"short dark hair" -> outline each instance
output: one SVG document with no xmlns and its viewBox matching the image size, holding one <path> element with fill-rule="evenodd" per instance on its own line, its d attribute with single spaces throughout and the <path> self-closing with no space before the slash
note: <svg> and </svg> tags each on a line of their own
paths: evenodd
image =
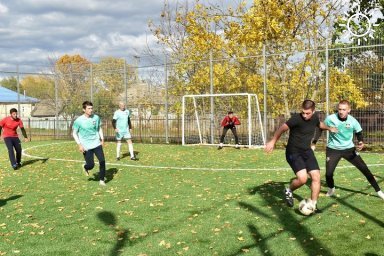
<svg viewBox="0 0 384 256">
<path fill-rule="evenodd" d="M 233 111 L 228 111 L 228 115 L 231 114 L 233 114 Z"/>
<path fill-rule="evenodd" d="M 82 105 L 83 109 L 86 109 L 87 106 L 93 106 L 92 102 L 88 101 L 84 101 Z"/>
<path fill-rule="evenodd" d="M 10 110 L 10 114 L 14 113 L 15 111 L 17 113 L 18 112 L 16 108 L 11 108 Z"/>
<path fill-rule="evenodd" d="M 347 100 L 340 100 L 338 104 L 338 105 L 343 104 L 341 105 L 346 105 L 350 107 L 350 102 Z"/>
<path fill-rule="evenodd" d="M 315 102 L 309 99 L 305 99 L 307 100 L 304 100 L 302 104 L 302 108 L 306 110 L 308 109 L 315 110 L 316 105 Z"/>
</svg>

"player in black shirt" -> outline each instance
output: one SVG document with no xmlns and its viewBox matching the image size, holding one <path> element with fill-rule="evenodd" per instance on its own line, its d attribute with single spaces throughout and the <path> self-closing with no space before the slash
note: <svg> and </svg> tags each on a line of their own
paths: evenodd
<svg viewBox="0 0 384 256">
<path fill-rule="evenodd" d="M 337 129 L 333 127 L 329 127 L 320 122 L 318 115 L 315 112 L 315 103 L 311 100 L 304 100 L 302 104 L 302 110 L 300 114 L 299 113 L 295 114 L 278 129 L 271 140 L 265 145 L 265 150 L 268 154 L 273 151 L 275 144 L 283 133 L 290 130 L 288 142 L 286 149 L 286 159 L 297 177 L 291 181 L 289 188 L 285 188 L 284 193 L 287 204 L 291 207 L 293 207 L 294 203 L 292 192 L 307 183 L 308 174 L 311 179 L 311 198 L 314 210 L 316 208 L 317 201 L 320 191 L 320 169 L 317 160 L 311 147 L 311 142 L 314 136 L 316 126 L 323 130 L 328 130 L 332 132 L 337 132 Z"/>
</svg>

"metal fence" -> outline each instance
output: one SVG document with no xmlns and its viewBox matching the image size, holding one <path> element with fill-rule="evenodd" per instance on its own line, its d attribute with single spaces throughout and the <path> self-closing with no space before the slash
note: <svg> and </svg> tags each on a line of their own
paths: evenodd
<svg viewBox="0 0 384 256">
<path fill-rule="evenodd" d="M 14 70 L 0 70 L 1 83 L 15 79 L 17 85 L 16 92 L 30 96 L 33 89 L 33 96 L 41 101 L 31 108 L 39 107 L 38 111 L 26 112 L 22 95 L 17 102 L 0 102 L 5 110 L 0 112 L 0 118 L 5 117 L 10 107 L 17 107 L 28 128 L 28 132 L 34 140 L 51 139 L 70 139 L 70 128 L 75 117 L 82 113 L 81 104 L 84 100 L 93 100 L 95 112 L 102 116 L 104 133 L 109 140 L 114 136 L 111 124 L 111 119 L 119 101 L 124 101 L 133 112 L 132 119 L 134 123 L 133 135 L 136 141 L 148 143 L 181 143 L 181 122 L 180 109 L 181 97 L 185 94 L 230 93 L 258 93 L 265 134 L 268 139 L 289 114 L 298 110 L 301 101 L 306 98 L 313 98 L 318 104 L 318 109 L 325 115 L 333 112 L 338 99 L 353 97 L 360 98 L 353 105 L 353 115 L 361 122 L 367 140 L 370 144 L 381 146 L 384 142 L 384 131 L 383 127 L 384 117 L 383 105 L 384 89 L 384 44 L 365 45 L 350 47 L 338 47 L 330 45 L 326 42 L 318 48 L 289 53 L 272 50 L 265 46 L 260 55 L 243 57 L 235 60 L 223 58 L 215 59 L 215 55 L 207 55 L 207 59 L 200 62 L 180 64 L 167 57 L 152 57 L 128 60 L 122 59 L 117 64 L 109 59 L 103 59 L 96 63 L 79 66 L 74 65 L 42 67 L 29 67 L 20 65 Z M 189 88 L 187 83 L 183 84 L 180 90 L 176 90 L 181 78 L 176 75 L 181 64 L 187 72 L 202 72 L 193 74 L 202 78 L 194 88 Z M 38 92 L 32 84 L 38 84 Z M 238 71 L 248 70 L 247 74 Z M 300 82 L 301 88 L 294 85 Z M 240 134 L 247 132 L 240 129 Z M 216 137 L 220 132 L 214 131 Z M 188 80 L 191 85 L 195 81 Z M 302 80 L 295 80 L 297 76 Z"/>
</svg>

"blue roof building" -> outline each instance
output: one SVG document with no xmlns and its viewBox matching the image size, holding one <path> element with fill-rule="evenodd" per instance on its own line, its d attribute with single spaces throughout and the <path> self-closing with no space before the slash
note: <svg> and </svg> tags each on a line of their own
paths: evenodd
<svg viewBox="0 0 384 256">
<path fill-rule="evenodd" d="M 19 94 L 16 92 L 1 86 L 0 87 L 0 104 L 9 103 L 18 103 L 18 95 L 19 97 L 20 103 L 35 103 L 39 102 L 39 100 L 35 98 L 26 96 L 27 95 Z"/>
<path fill-rule="evenodd" d="M 20 117 L 30 117 L 35 104 L 39 102 L 39 100 L 35 98 L 26 96 L 27 95 L 20 94 L 4 87 L 0 86 L 0 118 L 2 118 L 9 115 L 10 108 L 14 108 L 18 109 L 18 113 Z"/>
</svg>

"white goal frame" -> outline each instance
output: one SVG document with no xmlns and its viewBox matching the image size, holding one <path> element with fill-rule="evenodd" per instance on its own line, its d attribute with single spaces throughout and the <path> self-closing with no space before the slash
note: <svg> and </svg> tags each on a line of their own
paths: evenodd
<svg viewBox="0 0 384 256">
<path fill-rule="evenodd" d="M 193 100 L 194 110 L 197 123 L 197 127 L 199 135 L 199 139 L 200 143 L 196 144 L 186 144 L 189 145 L 216 145 L 218 144 L 207 143 L 203 143 L 203 138 L 200 126 L 199 117 L 197 110 L 196 102 L 195 98 L 212 97 L 224 97 L 239 96 L 243 96 L 247 97 L 248 103 L 247 112 L 248 134 L 248 147 L 251 148 L 262 147 L 265 145 L 266 141 L 264 130 L 262 122 L 260 108 L 258 98 L 256 94 L 246 93 L 232 93 L 228 94 L 208 94 L 184 95 L 182 98 L 182 145 L 184 146 L 186 145 L 185 140 L 185 108 L 186 98 L 192 98 Z M 257 115 L 259 124 L 262 141 L 263 145 L 252 145 L 252 109 L 251 104 L 253 98 L 256 103 L 256 112 L 253 116 Z"/>
</svg>

